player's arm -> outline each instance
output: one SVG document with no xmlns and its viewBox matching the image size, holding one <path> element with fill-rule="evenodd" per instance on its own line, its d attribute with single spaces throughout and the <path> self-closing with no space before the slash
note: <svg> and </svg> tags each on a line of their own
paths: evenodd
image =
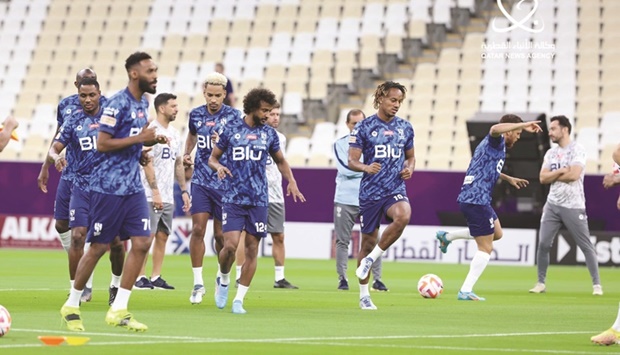
<svg viewBox="0 0 620 355">
<path fill-rule="evenodd" d="M 612 155 L 612 157 L 615 163 L 619 165 L 620 165 L 620 143 L 616 148 Z"/>
<path fill-rule="evenodd" d="M 40 172 L 37 179 L 38 187 L 42 192 L 47 193 L 47 185 L 49 177 L 49 167 L 55 162 L 49 157 L 49 153 L 45 158 L 45 159 L 41 167 Z M 57 126 L 53 138 L 58 134 L 61 126 L 57 122 Z M 52 137 L 50 144 L 50 148 L 54 141 Z"/>
<path fill-rule="evenodd" d="M 551 184 L 556 181 L 558 181 L 560 177 L 564 174 L 568 172 L 569 169 L 566 167 L 554 170 L 552 170 L 547 167 L 543 166 L 539 174 L 539 180 L 541 184 Z"/>
<path fill-rule="evenodd" d="M 123 149 L 133 145 L 141 143 L 147 146 L 156 144 L 157 143 L 166 143 L 168 139 L 164 136 L 156 135 L 156 127 L 148 127 L 148 122 L 139 134 L 132 136 L 120 138 L 113 138 L 112 134 L 104 130 L 99 130 L 97 141 L 97 150 L 104 153 L 111 152 Z M 105 116 L 101 118 L 101 122 L 104 122 Z"/>
<path fill-rule="evenodd" d="M 184 203 L 183 208 L 183 212 L 188 212 L 191 205 L 191 201 L 189 193 L 186 189 L 187 183 L 186 185 L 184 166 L 183 161 L 180 156 L 177 156 L 175 163 L 175 178 L 182 192 L 182 198 Z"/>
<path fill-rule="evenodd" d="M 500 173 L 500 179 L 507 182 L 514 187 L 518 189 L 525 187 L 530 184 L 528 180 L 514 177 L 513 177 L 503 173 Z"/>
<path fill-rule="evenodd" d="M 55 139 L 52 143 L 50 148 L 48 152 L 46 160 L 52 160 L 57 170 L 57 171 L 61 172 L 67 165 L 67 160 L 59 154 L 64 150 L 65 146 L 63 143 Z"/>
<path fill-rule="evenodd" d="M 284 157 L 281 149 L 277 151 L 271 154 L 271 155 L 279 170 L 283 177 L 288 181 L 287 192 L 287 196 L 293 195 L 294 202 L 297 202 L 298 197 L 301 202 L 305 202 L 306 200 L 302 193 L 300 191 L 298 187 L 289 164 Z"/>
<path fill-rule="evenodd" d="M 232 174 L 229 169 L 222 165 L 219 161 L 223 153 L 222 149 L 216 145 L 213 148 L 210 156 L 208 160 L 208 165 L 212 170 L 216 171 L 220 179 L 224 179 L 228 175 L 232 177 Z"/>
<path fill-rule="evenodd" d="M 163 209 L 163 204 L 157 182 L 155 171 L 152 158 L 147 164 L 143 166 L 143 168 L 147 182 L 152 193 L 153 205 L 154 209 L 159 210 Z"/>
<path fill-rule="evenodd" d="M 371 165 L 367 165 L 361 162 L 360 159 L 362 154 L 362 150 L 356 147 L 350 146 L 348 154 L 348 167 L 354 171 L 367 173 L 373 175 L 379 172 L 381 168 L 381 164 L 377 162 L 373 162 Z"/>
<path fill-rule="evenodd" d="M 489 132 L 492 137 L 498 137 L 504 133 L 505 133 L 519 129 L 522 129 L 531 133 L 535 133 L 542 132 L 542 130 L 538 124 L 542 121 L 528 121 L 530 122 L 512 123 L 499 123 L 492 126 Z"/>
<path fill-rule="evenodd" d="M 401 178 L 404 180 L 410 179 L 415 168 L 416 159 L 415 156 L 415 149 L 412 147 L 405 152 L 405 165 L 403 169 L 400 173 Z"/>
<path fill-rule="evenodd" d="M 336 160 L 336 166 L 339 174 L 348 178 L 358 178 L 362 175 L 359 172 L 355 171 L 348 167 L 348 150 L 349 146 L 346 140 L 339 140 L 334 143 L 334 153 Z"/>
<path fill-rule="evenodd" d="M 185 155 L 184 153 L 182 162 L 187 166 L 192 166 L 193 164 L 191 156 L 191 153 L 196 145 L 197 141 L 197 136 L 196 134 L 191 132 L 192 131 L 188 131 L 187 140 L 186 138 L 185 147 Z"/>
<path fill-rule="evenodd" d="M 18 126 L 19 124 L 16 119 L 11 116 L 8 116 L 3 123 L 3 129 L 0 133 L 0 152 L 2 152 L 10 140 L 13 132 Z"/>
<path fill-rule="evenodd" d="M 559 176 L 557 179 L 557 181 L 563 182 L 567 183 L 575 181 L 579 179 L 582 173 L 584 168 L 583 166 L 575 164 L 565 168 L 567 171 Z"/>
</svg>

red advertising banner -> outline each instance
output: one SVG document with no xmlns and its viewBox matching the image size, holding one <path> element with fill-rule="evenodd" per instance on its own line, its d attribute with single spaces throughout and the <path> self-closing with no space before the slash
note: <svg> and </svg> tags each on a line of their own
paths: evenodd
<svg viewBox="0 0 620 355">
<path fill-rule="evenodd" d="M 19 215 L 0 215 L 0 247 L 35 248 L 62 248 L 55 227 L 55 221 L 53 216 Z"/>
</svg>

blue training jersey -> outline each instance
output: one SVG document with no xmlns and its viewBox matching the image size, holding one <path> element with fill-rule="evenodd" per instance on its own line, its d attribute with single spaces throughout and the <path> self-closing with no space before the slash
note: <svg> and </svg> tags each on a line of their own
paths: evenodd
<svg viewBox="0 0 620 355">
<path fill-rule="evenodd" d="M 220 136 L 217 146 L 228 155 L 228 163 L 227 167 L 231 172 L 233 176 L 226 176 L 228 183 L 221 202 L 241 205 L 260 206 L 268 206 L 268 185 L 266 173 L 266 165 L 269 154 L 274 154 L 280 150 L 279 139 L 275 130 L 267 125 L 259 125 L 255 127 L 250 127 L 242 119 L 229 122 Z"/>
<path fill-rule="evenodd" d="M 498 137 L 492 137 L 489 133 L 480 143 L 476 148 L 466 174 L 457 202 L 481 205 L 490 205 L 492 190 L 498 179 L 502 170 L 504 164 L 506 152 L 503 134 Z"/>
<path fill-rule="evenodd" d="M 224 104 L 214 115 L 209 113 L 205 104 L 190 111 L 188 125 L 190 133 L 196 135 L 197 139 L 194 170 L 191 182 L 206 187 L 217 190 L 225 190 L 225 180 L 220 180 L 215 172 L 208 165 L 208 160 L 214 147 L 210 136 L 215 132 L 221 133 L 228 122 L 241 118 L 240 111 Z M 225 152 L 220 159 L 220 163 L 226 167 L 227 163 L 226 153 Z"/>
<path fill-rule="evenodd" d="M 357 123 L 350 135 L 349 142 L 350 147 L 362 149 L 363 163 L 369 165 L 376 161 L 382 165 L 380 171 L 374 175 L 364 173 L 361 181 L 359 197 L 360 202 L 378 200 L 392 195 L 399 194 L 406 196 L 406 189 L 404 180 L 400 176 L 400 172 L 405 168 L 405 152 L 414 147 L 414 129 L 408 121 L 395 116 L 390 122 L 383 121 L 375 114 Z"/>
<path fill-rule="evenodd" d="M 143 146 L 141 142 L 128 147 L 108 153 L 104 153 L 104 157 L 98 168 L 93 172 L 91 182 L 91 190 L 99 193 L 126 196 L 145 191 L 140 178 L 140 166 L 139 162 Z M 104 107 L 100 122 L 99 131 L 111 134 L 113 138 L 123 138 L 138 135 L 147 124 L 148 118 L 148 100 L 143 96 L 139 102 L 132 95 L 127 88 L 112 96 Z"/>
<path fill-rule="evenodd" d="M 59 129 L 63 125 L 65 121 L 71 117 L 77 110 L 82 110 L 78 94 L 74 94 L 64 98 L 59 102 L 57 109 L 57 124 Z M 74 169 L 73 164 L 68 164 L 66 168 L 62 170 L 61 178 L 65 180 L 72 181 L 74 180 Z M 71 150 L 72 148 L 66 145 L 66 156 L 67 162 L 69 162 L 72 154 Z M 99 102 L 101 108 L 108 101 L 104 96 L 100 96 Z"/>
<path fill-rule="evenodd" d="M 66 157 L 68 164 L 65 169 L 71 166 L 74 172 L 73 186 L 89 192 L 90 178 L 91 174 L 98 166 L 104 155 L 96 150 L 96 141 L 98 134 L 99 121 L 103 111 L 101 108 L 95 116 L 88 116 L 82 109 L 78 109 L 69 117 L 64 122 L 55 140 L 63 144 L 67 150 Z"/>
</svg>

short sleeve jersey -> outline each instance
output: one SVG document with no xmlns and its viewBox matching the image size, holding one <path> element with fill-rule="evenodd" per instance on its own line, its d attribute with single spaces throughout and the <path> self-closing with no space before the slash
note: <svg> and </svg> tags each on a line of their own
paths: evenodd
<svg viewBox="0 0 620 355">
<path fill-rule="evenodd" d="M 139 162 L 143 145 L 141 142 L 122 149 L 106 153 L 103 160 L 99 166 L 93 173 L 91 184 L 91 190 L 99 193 L 125 196 L 143 192 L 144 190 L 140 177 L 141 168 Z M 110 134 L 114 138 L 123 138 L 138 135 L 146 125 L 148 121 L 148 100 L 143 96 L 140 101 L 136 100 L 127 88 L 112 96 L 104 107 L 98 131 Z"/>
<path fill-rule="evenodd" d="M 577 180 L 570 182 L 566 182 L 556 181 L 551 184 L 548 196 L 547 201 L 555 205 L 563 207 L 576 209 L 581 208 L 585 208 L 584 179 L 586 160 L 586 152 L 583 146 L 574 141 L 564 148 L 557 146 L 550 149 L 546 152 L 543 163 L 543 167 L 552 171 L 565 167 L 569 167 L 575 165 L 583 167 L 581 174 Z"/>
<path fill-rule="evenodd" d="M 191 182 L 195 184 L 218 190 L 225 190 L 225 182 L 218 179 L 216 172 L 211 169 L 208 165 L 208 160 L 211 154 L 213 147 L 211 136 L 215 131 L 219 133 L 223 131 L 228 122 L 242 118 L 239 110 L 226 105 L 222 105 L 221 109 L 213 115 L 209 113 L 206 106 L 202 105 L 190 111 L 188 124 L 190 133 L 197 136 L 197 143 L 193 176 Z M 227 158 L 225 153 L 220 160 L 221 164 L 226 166 Z"/>
<path fill-rule="evenodd" d="M 457 202 L 479 205 L 490 205 L 493 188 L 497 182 L 501 173 L 505 161 L 506 149 L 503 134 L 498 137 L 492 137 L 489 133 L 475 149 L 472 159 L 467 170 L 466 174 Z"/>
<path fill-rule="evenodd" d="M 364 173 L 360 185 L 359 201 L 373 201 L 397 194 L 406 195 L 405 181 L 400 176 L 400 172 L 404 169 L 406 152 L 414 147 L 414 130 L 409 122 L 396 116 L 389 122 L 385 122 L 375 114 L 357 123 L 349 138 L 349 146 L 362 150 L 364 164 L 369 165 L 375 162 L 381 163 L 381 170 L 375 175 Z"/>
<path fill-rule="evenodd" d="M 156 128 L 156 134 L 166 136 L 169 140 L 168 144 L 155 144 L 149 154 L 152 158 L 152 162 L 158 189 L 163 203 L 174 204 L 174 191 L 175 171 L 176 159 L 181 159 L 180 146 L 181 146 L 180 135 L 177 129 L 171 125 L 166 128 L 162 126 L 159 121 L 155 120 L 148 125 Z M 152 201 L 152 192 L 145 175 L 143 169 L 140 169 L 142 183 L 145 189 L 145 194 L 148 201 Z"/>
<path fill-rule="evenodd" d="M 279 140 L 276 132 L 272 127 L 265 125 L 260 125 L 253 127 L 248 126 L 244 120 L 229 122 L 216 145 L 229 156 L 227 168 L 232 172 L 232 177 L 227 176 L 228 184 L 222 199 L 223 203 L 254 206 L 268 206 L 268 184 L 266 174 L 266 165 L 269 154 L 274 154 L 280 150 Z"/>
<path fill-rule="evenodd" d="M 266 170 L 268 183 L 269 199 L 269 203 L 284 203 L 284 198 L 282 186 L 282 176 L 277 166 L 270 155 L 267 157 L 267 161 Z M 279 141 L 280 148 L 284 156 L 285 153 L 286 141 L 286 137 L 280 132 L 276 131 Z"/>
<path fill-rule="evenodd" d="M 89 190 L 91 172 L 97 169 L 104 155 L 96 150 L 96 141 L 98 134 L 99 121 L 102 113 L 102 108 L 95 116 L 90 116 L 81 109 L 77 109 L 69 118 L 65 119 L 55 140 L 63 144 L 67 150 L 66 157 L 68 164 L 72 166 L 74 173 L 73 186 L 85 191 Z"/>
<path fill-rule="evenodd" d="M 59 103 L 57 109 L 57 122 L 59 129 L 63 124 L 64 122 L 72 116 L 72 114 L 79 110 L 82 110 L 78 95 L 74 94 L 64 98 Z M 74 181 L 74 164 L 68 164 L 62 173 L 61 178 L 65 180 Z M 71 151 L 72 147 L 66 145 L 66 158 L 68 163 L 69 163 L 73 154 Z M 104 96 L 100 96 L 100 108 L 108 101 Z"/>
</svg>

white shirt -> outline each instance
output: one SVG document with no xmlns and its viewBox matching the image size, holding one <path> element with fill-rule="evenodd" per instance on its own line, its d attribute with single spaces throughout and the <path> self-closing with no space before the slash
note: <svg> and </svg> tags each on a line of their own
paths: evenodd
<svg viewBox="0 0 620 355">
<path fill-rule="evenodd" d="M 176 159 L 183 159 L 180 151 L 181 145 L 180 135 L 177 129 L 170 125 L 166 129 L 156 120 L 150 123 L 149 127 L 156 127 L 156 134 L 168 136 L 170 144 L 155 144 L 149 154 L 152 158 L 152 163 L 154 168 L 157 185 L 163 203 L 174 203 L 174 195 L 173 191 L 175 178 L 175 165 Z M 152 191 L 145 176 L 144 169 L 141 169 L 141 177 L 147 199 L 147 201 L 152 202 Z"/>
<path fill-rule="evenodd" d="M 268 156 L 267 161 L 266 168 L 266 172 L 268 184 L 268 195 L 269 203 L 284 203 L 284 198 L 282 186 L 282 176 L 277 166 L 271 157 L 272 156 Z M 279 142 L 282 154 L 285 155 L 285 149 L 287 141 L 285 136 L 281 132 L 276 131 L 279 139 Z"/>
<path fill-rule="evenodd" d="M 579 166 L 583 168 L 580 176 L 577 180 L 570 182 L 555 181 L 551 185 L 547 201 L 555 205 L 567 208 L 580 209 L 585 209 L 584 181 L 586 158 L 586 152 L 582 145 L 573 141 L 564 148 L 557 146 L 552 148 L 546 153 L 544 158 L 543 167 L 553 171 L 564 167 Z"/>
</svg>

